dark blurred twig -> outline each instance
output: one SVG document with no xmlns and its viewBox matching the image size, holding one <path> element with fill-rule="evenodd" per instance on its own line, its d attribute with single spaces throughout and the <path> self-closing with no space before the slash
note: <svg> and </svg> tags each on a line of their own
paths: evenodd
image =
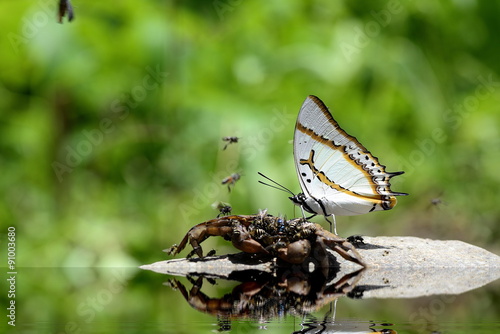
<svg viewBox="0 0 500 334">
<path fill-rule="evenodd" d="M 74 13 L 73 8 L 70 2 L 70 0 L 59 0 L 59 14 L 58 12 L 59 23 L 63 23 L 63 19 L 66 15 L 67 13 L 68 21 L 71 22 L 74 18 Z"/>
</svg>

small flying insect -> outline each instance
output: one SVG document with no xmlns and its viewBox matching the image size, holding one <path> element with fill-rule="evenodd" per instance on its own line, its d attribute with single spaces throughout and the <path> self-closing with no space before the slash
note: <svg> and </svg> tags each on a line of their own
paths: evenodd
<svg viewBox="0 0 500 334">
<path fill-rule="evenodd" d="M 68 21 L 71 22 L 74 18 L 74 12 L 70 0 L 59 0 L 58 15 L 58 21 L 59 23 L 63 23 L 63 19 L 66 15 L 67 13 Z"/>
<path fill-rule="evenodd" d="M 237 173 L 234 173 L 227 177 L 222 180 L 222 184 L 227 184 L 229 192 L 231 192 L 231 185 L 233 185 L 234 186 L 237 180 L 238 181 L 240 179 L 241 175 Z"/>
<path fill-rule="evenodd" d="M 221 215 L 223 215 L 225 216 L 231 213 L 232 209 L 231 205 L 229 203 L 221 202 L 220 201 L 212 204 L 212 208 L 216 209 L 220 212 L 217 216 L 218 219 Z"/>
<path fill-rule="evenodd" d="M 428 208 L 429 207 L 435 207 L 439 209 L 444 205 L 447 205 L 447 202 L 443 201 L 442 199 L 438 197 L 439 198 L 433 198 L 429 200 Z"/>
<path fill-rule="evenodd" d="M 239 137 L 235 137 L 234 136 L 230 137 L 223 137 L 222 140 L 226 142 L 227 142 L 223 149 L 224 150 L 226 150 L 227 146 L 232 143 L 237 143 L 239 139 Z"/>
<path fill-rule="evenodd" d="M 443 206 L 449 204 L 443 200 L 443 191 L 441 191 L 439 195 L 430 199 L 429 199 L 427 207 L 428 209 L 432 207 L 436 207 L 438 209 L 442 208 Z"/>
<path fill-rule="evenodd" d="M 430 200 L 430 204 L 436 206 L 437 206 L 443 203 L 443 201 L 439 198 L 434 198 Z"/>
</svg>

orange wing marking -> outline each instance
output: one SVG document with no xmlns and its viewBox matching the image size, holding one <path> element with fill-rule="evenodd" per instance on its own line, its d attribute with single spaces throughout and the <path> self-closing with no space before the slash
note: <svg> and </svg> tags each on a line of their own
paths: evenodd
<svg viewBox="0 0 500 334">
<path fill-rule="evenodd" d="M 344 188 L 328 178 L 324 173 L 318 170 L 315 166 L 314 161 L 314 157 L 315 151 L 311 149 L 310 155 L 308 159 L 301 159 L 299 164 L 309 166 L 309 167 L 313 173 L 321 182 L 338 191 L 346 193 L 349 195 L 360 198 L 377 204 L 382 203 L 382 206 L 387 210 L 393 208 L 396 204 L 396 198 L 392 196 L 382 195 L 361 195 L 348 189 Z"/>
</svg>

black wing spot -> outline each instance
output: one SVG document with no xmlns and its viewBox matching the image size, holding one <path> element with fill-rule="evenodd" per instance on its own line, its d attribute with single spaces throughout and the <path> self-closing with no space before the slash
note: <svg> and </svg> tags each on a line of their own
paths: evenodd
<svg viewBox="0 0 500 334">
<path fill-rule="evenodd" d="M 370 210 L 369 211 L 369 212 L 373 212 L 375 209 L 377 204 L 375 202 L 374 204 Z"/>
</svg>

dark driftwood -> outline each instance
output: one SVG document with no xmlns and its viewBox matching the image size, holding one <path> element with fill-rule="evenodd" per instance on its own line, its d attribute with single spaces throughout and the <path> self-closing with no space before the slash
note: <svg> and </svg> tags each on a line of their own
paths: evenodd
<svg viewBox="0 0 500 334">
<path fill-rule="evenodd" d="M 372 289 L 366 289 L 363 294 L 363 298 L 411 298 L 421 296 L 439 294 L 459 294 L 482 286 L 500 278 L 500 257 L 478 247 L 456 240 L 443 241 L 417 238 L 413 237 L 363 237 L 365 243 L 357 245 L 357 249 L 368 266 L 356 286 L 377 287 Z M 255 270 L 272 272 L 273 260 L 258 261 L 246 254 L 239 254 L 210 257 L 199 259 L 176 259 L 158 262 L 148 265 L 141 266 L 142 269 L 154 271 L 160 273 L 178 276 L 204 274 L 210 277 L 227 278 L 231 273 L 236 271 Z M 345 260 L 334 253 L 340 266 L 340 275 L 358 270 L 361 266 Z"/>
</svg>

